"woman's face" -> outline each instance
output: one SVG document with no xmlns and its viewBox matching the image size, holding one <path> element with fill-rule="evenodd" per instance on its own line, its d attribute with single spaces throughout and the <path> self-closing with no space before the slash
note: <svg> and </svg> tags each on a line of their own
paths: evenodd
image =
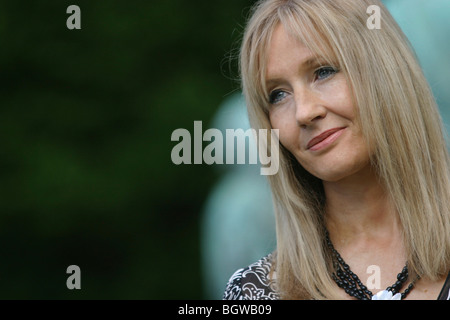
<svg viewBox="0 0 450 320">
<path fill-rule="evenodd" d="M 333 66 L 320 61 L 320 57 L 313 56 L 312 52 L 299 41 L 289 36 L 281 24 L 275 30 L 269 46 L 266 79 L 269 100 L 271 105 L 269 114 L 272 127 L 279 130 L 279 139 L 283 146 L 289 150 L 306 170 L 323 181 L 337 181 L 355 174 L 369 165 L 369 151 L 356 120 L 355 107 L 352 101 L 351 91 L 343 73 Z"/>
</svg>

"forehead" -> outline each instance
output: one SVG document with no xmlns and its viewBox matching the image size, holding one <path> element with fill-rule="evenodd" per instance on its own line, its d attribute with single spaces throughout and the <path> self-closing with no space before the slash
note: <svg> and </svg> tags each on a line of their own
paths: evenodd
<svg viewBox="0 0 450 320">
<path fill-rule="evenodd" d="M 279 77 L 285 73 L 291 71 L 292 66 L 308 67 L 318 61 L 321 58 L 315 54 L 297 38 L 293 37 L 290 33 L 288 33 L 282 24 L 278 24 L 274 30 L 268 46 L 267 54 L 266 79 Z"/>
</svg>

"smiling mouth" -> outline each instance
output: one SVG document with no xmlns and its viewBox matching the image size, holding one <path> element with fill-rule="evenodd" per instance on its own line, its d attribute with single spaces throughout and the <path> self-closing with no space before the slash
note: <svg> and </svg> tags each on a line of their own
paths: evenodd
<svg viewBox="0 0 450 320">
<path fill-rule="evenodd" d="M 307 145 L 307 149 L 312 151 L 316 151 L 324 148 L 334 142 L 344 131 L 345 127 L 338 127 L 340 128 L 335 128 L 325 131 L 319 135 L 310 140 Z"/>
</svg>

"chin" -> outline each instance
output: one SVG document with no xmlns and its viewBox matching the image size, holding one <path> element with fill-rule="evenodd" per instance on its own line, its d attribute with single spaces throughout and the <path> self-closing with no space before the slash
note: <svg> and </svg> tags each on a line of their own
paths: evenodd
<svg viewBox="0 0 450 320">
<path fill-rule="evenodd" d="M 359 174 L 363 174 L 370 165 L 370 162 L 362 161 L 357 163 L 347 164 L 334 164 L 329 166 L 324 170 L 307 170 L 313 175 L 324 182 L 336 182 L 343 181 L 349 178 L 355 177 Z"/>
<path fill-rule="evenodd" d="M 315 175 L 318 178 L 324 182 L 337 182 L 342 180 L 349 176 L 348 175 L 341 172 L 340 173 L 336 172 L 337 173 L 322 173 Z"/>
<path fill-rule="evenodd" d="M 361 147 L 356 143 L 353 143 L 350 148 L 341 148 L 332 150 L 318 157 L 312 158 L 302 157 L 300 153 L 296 158 L 302 167 L 312 175 L 325 182 L 334 182 L 343 181 L 348 178 L 356 177 L 360 174 L 365 175 L 366 171 L 370 166 L 370 155 L 365 146 Z"/>
</svg>

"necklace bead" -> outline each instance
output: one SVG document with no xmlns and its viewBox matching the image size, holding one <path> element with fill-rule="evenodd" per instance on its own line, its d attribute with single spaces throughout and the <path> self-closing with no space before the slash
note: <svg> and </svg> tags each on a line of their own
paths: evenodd
<svg viewBox="0 0 450 320">
<path fill-rule="evenodd" d="M 344 290 L 347 294 L 360 300 L 371 300 L 374 294 L 363 284 L 355 273 L 351 271 L 350 267 L 346 263 L 334 247 L 329 237 L 329 233 L 325 229 L 325 239 L 328 247 L 332 253 L 333 259 L 334 271 L 331 276 L 338 286 Z M 408 269 L 406 264 L 397 276 L 397 281 L 391 286 L 385 290 L 390 292 L 394 295 L 399 292 L 408 278 Z M 419 276 L 413 281 L 412 281 L 401 295 L 401 299 L 403 299 L 407 296 L 414 286 L 414 283 L 420 278 Z"/>
</svg>

